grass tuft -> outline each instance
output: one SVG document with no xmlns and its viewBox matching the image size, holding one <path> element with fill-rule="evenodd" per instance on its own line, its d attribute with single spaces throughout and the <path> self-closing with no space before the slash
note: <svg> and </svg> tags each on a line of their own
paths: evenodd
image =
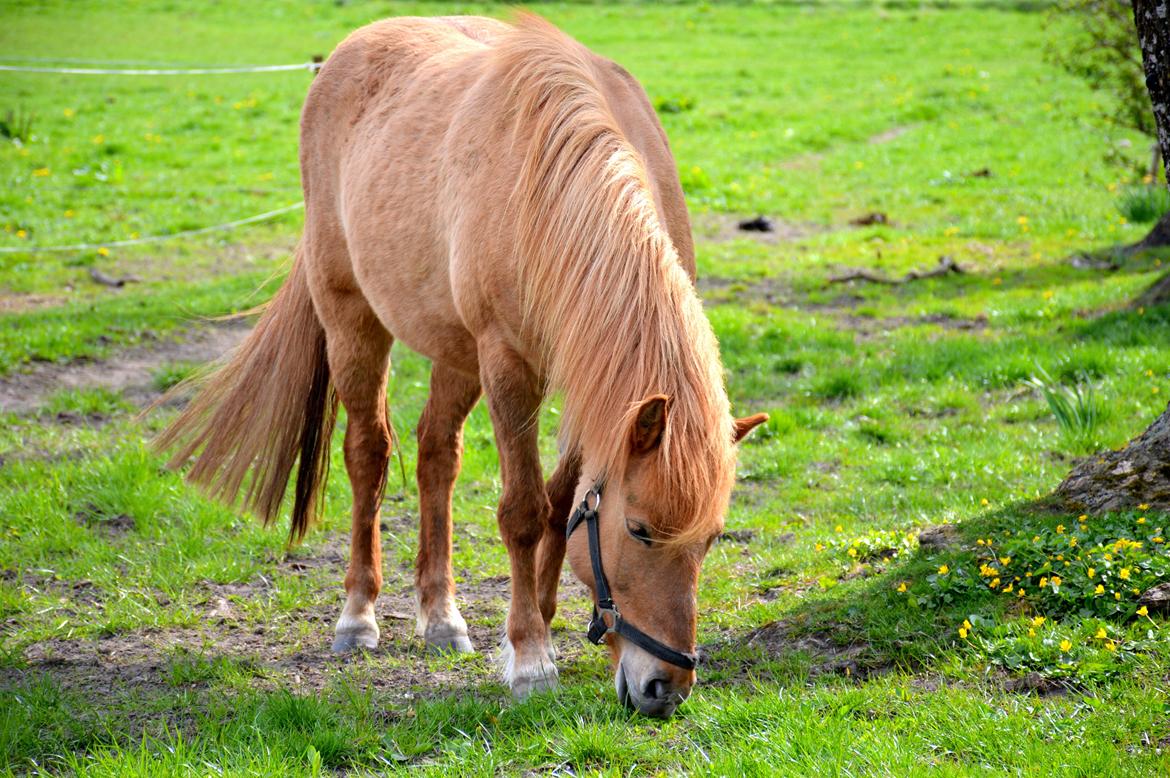
<svg viewBox="0 0 1170 778">
<path fill-rule="evenodd" d="M 1026 382 L 1041 393 L 1057 422 L 1067 444 L 1081 452 L 1092 450 L 1100 445 L 1098 433 L 1105 411 L 1091 384 L 1083 377 L 1071 386 L 1059 383 L 1043 369 L 1039 369 L 1038 373 Z"/>
<path fill-rule="evenodd" d="M 1126 219 L 1133 223 L 1142 224 L 1154 222 L 1170 211 L 1170 193 L 1165 186 L 1154 184 L 1141 184 L 1127 188 L 1118 199 L 1116 206 L 1119 213 Z"/>
</svg>

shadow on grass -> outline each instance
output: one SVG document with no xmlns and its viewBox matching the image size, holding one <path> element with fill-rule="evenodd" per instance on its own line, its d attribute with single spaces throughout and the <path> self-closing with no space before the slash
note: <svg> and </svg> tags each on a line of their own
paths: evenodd
<svg viewBox="0 0 1170 778">
<path fill-rule="evenodd" d="M 860 681 L 893 671 L 927 676 L 958 663 L 989 673 L 1008 689 L 1040 691 L 1087 686 L 1126 673 L 1159 645 L 1140 609 L 1139 594 L 1166 578 L 1170 565 L 1159 538 L 1170 521 L 1170 515 L 1108 514 L 1097 518 L 1071 514 L 1051 497 L 1036 501 L 1022 502 L 945 527 L 911 553 L 899 555 L 895 549 L 867 551 L 876 561 L 855 563 L 827 592 L 813 596 L 779 620 L 707 645 L 705 666 L 711 683 L 732 685 L 762 678 L 790 684 L 845 677 Z"/>
</svg>

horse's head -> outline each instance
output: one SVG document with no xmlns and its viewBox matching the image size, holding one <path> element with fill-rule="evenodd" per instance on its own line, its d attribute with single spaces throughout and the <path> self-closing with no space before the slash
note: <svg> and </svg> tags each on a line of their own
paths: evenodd
<svg viewBox="0 0 1170 778">
<path fill-rule="evenodd" d="M 598 475 L 583 469 L 575 500 L 580 507 L 571 525 L 567 552 L 573 572 L 591 589 L 600 612 L 591 626 L 591 638 L 599 638 L 603 632 L 615 664 L 615 685 L 620 700 L 644 714 L 668 718 L 688 695 L 695 681 L 696 592 L 701 562 L 723 527 L 723 517 L 734 480 L 735 444 L 768 417 L 763 414 L 719 424 L 717 443 L 709 439 L 692 450 L 667 449 L 692 444 L 687 435 L 672 436 L 668 433 L 671 399 L 660 395 L 643 400 L 634 415 L 625 443 L 627 447 L 620 472 L 606 472 L 603 485 L 594 480 Z M 590 523 L 596 526 L 596 549 L 591 548 Z M 603 579 L 600 590 L 595 570 L 599 561 Z M 607 593 L 614 607 L 608 610 Z"/>
</svg>

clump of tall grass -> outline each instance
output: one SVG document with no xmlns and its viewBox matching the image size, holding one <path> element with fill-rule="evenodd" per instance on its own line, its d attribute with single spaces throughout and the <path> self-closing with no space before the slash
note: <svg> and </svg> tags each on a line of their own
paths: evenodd
<svg viewBox="0 0 1170 778">
<path fill-rule="evenodd" d="M 1166 187 L 1156 184 L 1150 185 L 1142 184 L 1127 188 L 1119 197 L 1116 206 L 1119 213 L 1129 221 L 1135 223 L 1148 223 L 1156 221 L 1170 210 L 1170 192 Z"/>
<path fill-rule="evenodd" d="M 1037 368 L 1037 373 L 1024 382 L 1040 392 L 1054 415 L 1066 445 L 1082 453 L 1086 453 L 1099 447 L 1098 432 L 1107 414 L 1106 409 L 1086 375 L 1080 374 L 1073 385 L 1062 384 L 1042 368 Z"/>
</svg>

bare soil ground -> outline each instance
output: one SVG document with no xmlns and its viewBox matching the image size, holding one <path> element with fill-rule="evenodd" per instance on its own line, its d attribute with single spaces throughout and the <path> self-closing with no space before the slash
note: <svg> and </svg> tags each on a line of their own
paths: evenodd
<svg viewBox="0 0 1170 778">
<path fill-rule="evenodd" d="M 159 395 L 154 386 L 154 372 L 163 366 L 174 363 L 205 363 L 219 359 L 237 346 L 249 331 L 251 325 L 241 319 L 190 331 L 179 339 L 157 342 L 124 351 L 106 360 L 80 360 L 64 364 L 43 363 L 35 365 L 28 371 L 0 378 L 0 412 L 30 413 L 40 407 L 52 394 L 69 389 L 102 388 L 121 393 L 130 401 L 143 407 Z"/>
</svg>

